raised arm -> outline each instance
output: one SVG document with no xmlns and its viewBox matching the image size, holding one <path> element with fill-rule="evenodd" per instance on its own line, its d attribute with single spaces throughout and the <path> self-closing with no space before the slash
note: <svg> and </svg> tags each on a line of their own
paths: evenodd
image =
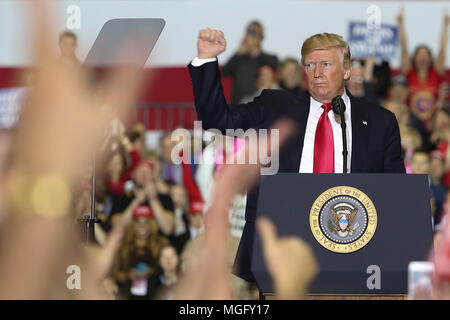
<svg viewBox="0 0 450 320">
<path fill-rule="evenodd" d="M 437 58 L 436 59 L 435 64 L 434 66 L 439 75 L 443 75 L 445 71 L 445 61 L 446 49 L 448 41 L 448 34 L 449 16 L 447 11 L 446 11 L 444 16 L 443 27 L 441 35 L 440 46 Z"/>
<path fill-rule="evenodd" d="M 226 49 L 226 41 L 222 32 L 218 30 L 204 29 L 200 31 L 197 44 L 198 48 L 198 57 L 189 64 L 189 69 L 192 81 L 194 94 L 195 104 L 199 119 L 202 123 L 203 129 L 209 129 L 213 128 L 218 129 L 223 133 L 228 129 L 236 129 L 240 128 L 244 130 L 256 127 L 263 120 L 264 114 L 264 105 L 258 97 L 255 101 L 245 105 L 227 105 L 223 91 L 220 74 L 216 57 Z"/>
<path fill-rule="evenodd" d="M 159 199 L 156 187 L 154 182 L 149 182 L 145 187 L 145 191 L 148 200 L 153 211 L 154 216 L 161 231 L 164 235 L 168 236 L 172 233 L 174 225 L 174 219 L 173 212 L 165 209 Z"/>
<path fill-rule="evenodd" d="M 411 61 L 408 50 L 406 32 L 404 25 L 404 20 L 403 9 L 398 13 L 397 18 L 398 25 L 399 31 L 399 38 L 401 49 L 401 73 L 406 75 L 410 70 L 412 66 Z"/>
</svg>

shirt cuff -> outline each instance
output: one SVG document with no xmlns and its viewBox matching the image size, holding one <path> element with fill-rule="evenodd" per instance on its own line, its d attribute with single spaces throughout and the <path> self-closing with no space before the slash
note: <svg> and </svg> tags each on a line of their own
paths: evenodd
<svg viewBox="0 0 450 320">
<path fill-rule="evenodd" d="M 217 61 L 217 60 L 216 56 L 215 58 L 202 59 L 200 58 L 196 57 L 191 61 L 192 66 L 197 67 L 201 66 L 206 63 L 211 62 Z"/>
</svg>

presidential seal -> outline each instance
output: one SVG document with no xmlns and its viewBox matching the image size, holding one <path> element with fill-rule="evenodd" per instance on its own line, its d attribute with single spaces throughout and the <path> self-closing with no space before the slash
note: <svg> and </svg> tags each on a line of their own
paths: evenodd
<svg viewBox="0 0 450 320">
<path fill-rule="evenodd" d="M 375 207 L 370 198 L 364 193 L 356 188 L 345 186 L 339 186 L 327 190 L 320 195 L 316 200 L 313 205 L 310 212 L 310 224 L 311 230 L 315 238 L 324 248 L 337 253 L 349 253 L 354 252 L 362 248 L 369 243 L 375 232 L 377 224 L 377 215 Z"/>
</svg>

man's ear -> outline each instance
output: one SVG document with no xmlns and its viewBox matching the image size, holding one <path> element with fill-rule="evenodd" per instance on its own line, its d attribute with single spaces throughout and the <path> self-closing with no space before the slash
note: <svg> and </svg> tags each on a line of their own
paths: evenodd
<svg viewBox="0 0 450 320">
<path fill-rule="evenodd" d="M 344 80 L 346 80 L 350 79 L 352 69 L 351 66 L 347 69 L 344 69 Z"/>
</svg>

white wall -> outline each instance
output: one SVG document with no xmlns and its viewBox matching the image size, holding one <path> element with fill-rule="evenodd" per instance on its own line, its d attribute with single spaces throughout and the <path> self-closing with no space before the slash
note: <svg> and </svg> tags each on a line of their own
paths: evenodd
<svg viewBox="0 0 450 320">
<path fill-rule="evenodd" d="M 410 51 L 419 43 L 427 43 L 436 54 L 441 31 L 443 13 L 450 3 L 442 1 L 354 1 L 250 0 L 169 0 L 162 1 L 152 0 L 129 1 L 125 0 L 98 0 L 58 1 L 54 0 L 55 8 L 55 44 L 57 34 L 64 29 L 67 17 L 66 10 L 69 5 L 77 5 L 81 10 L 81 29 L 75 30 L 80 40 L 79 57 L 84 58 L 102 26 L 108 19 L 124 17 L 158 17 L 166 20 L 166 25 L 150 59 L 152 64 L 162 66 L 184 66 L 196 55 L 196 38 L 199 30 L 207 26 L 224 30 L 228 44 L 228 49 L 221 57 L 222 62 L 227 59 L 238 46 L 245 27 L 249 20 L 256 18 L 263 22 L 266 30 L 266 38 L 263 45 L 266 51 L 277 53 L 281 59 L 286 56 L 299 56 L 300 47 L 303 40 L 314 33 L 327 31 L 337 33 L 347 37 L 349 21 L 366 21 L 367 17 L 366 10 L 369 5 L 375 4 L 381 8 L 381 23 L 395 24 L 395 17 L 402 4 L 405 11 L 405 22 L 408 33 Z M 3 0 L 0 4 L 0 65 L 21 65 L 29 63 L 29 52 L 26 9 L 29 1 Z M 393 66 L 398 66 L 398 57 L 392 61 Z M 450 65 L 449 57 L 446 65 Z"/>
</svg>

